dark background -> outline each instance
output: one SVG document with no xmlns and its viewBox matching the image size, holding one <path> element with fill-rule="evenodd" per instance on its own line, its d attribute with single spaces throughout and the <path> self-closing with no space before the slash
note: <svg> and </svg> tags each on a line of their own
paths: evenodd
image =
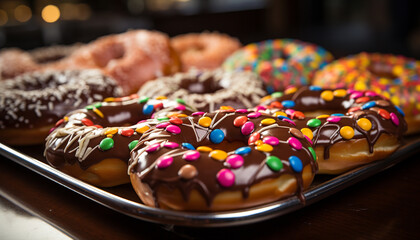
<svg viewBox="0 0 420 240">
<path fill-rule="evenodd" d="M 121 0 L 117 1 L 47 0 L 0 0 L 0 48 L 13 47 L 28 49 L 55 44 L 71 44 L 77 42 L 88 42 L 106 34 L 123 32 L 129 29 L 145 28 L 158 30 L 166 33 L 170 36 L 191 32 L 218 31 L 239 38 L 243 44 L 273 38 L 296 38 L 318 44 L 329 50 L 337 57 L 364 51 L 400 54 L 420 59 L 420 1 L 398 0 L 298 0 L 294 1 L 278 0 Z M 46 23 L 41 16 L 42 9 L 48 5 L 56 5 L 61 11 L 60 19 L 53 23 Z M 29 21 L 16 20 L 16 7 L 24 5 L 30 8 L 31 14 Z"/>
</svg>

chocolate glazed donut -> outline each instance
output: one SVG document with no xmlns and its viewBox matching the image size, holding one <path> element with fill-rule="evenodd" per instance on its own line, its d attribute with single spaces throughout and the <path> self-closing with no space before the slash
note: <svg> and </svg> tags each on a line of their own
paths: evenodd
<svg viewBox="0 0 420 240">
<path fill-rule="evenodd" d="M 316 86 L 298 88 L 293 87 L 285 91 L 285 95 L 279 91 L 263 98 L 263 105 L 267 106 L 269 112 L 281 119 L 294 122 L 299 129 L 312 141 L 318 157 L 319 173 L 337 174 L 367 163 L 387 157 L 402 145 L 402 138 L 407 129 L 407 125 L 402 110 L 383 97 L 371 91 L 359 91 L 340 89 L 326 89 Z M 278 110 L 282 108 L 284 112 Z"/>
<path fill-rule="evenodd" d="M 222 110 L 211 113 L 197 112 L 177 124 L 171 124 L 165 129 L 153 128 L 142 136 L 139 143 L 131 153 L 129 172 L 132 184 L 137 193 L 144 203 L 150 206 L 180 210 L 215 211 L 237 209 L 254 206 L 274 201 L 297 194 L 304 201 L 302 192 L 309 187 L 317 170 L 316 158 L 314 150 L 301 132 L 295 128 L 292 124 L 258 112 L 249 112 L 243 108 L 238 110 Z"/>
<path fill-rule="evenodd" d="M 103 102 L 96 103 L 70 113 L 56 123 L 56 126 L 46 140 L 45 156 L 50 165 L 68 174 L 94 185 L 108 187 L 130 182 L 127 173 L 127 165 L 130 150 L 136 145 L 140 136 L 152 126 L 162 127 L 161 121 L 177 122 L 192 112 L 190 108 L 175 101 L 170 101 L 163 99 L 150 99 L 146 97 L 140 98 L 136 95 L 122 98 L 108 98 Z M 155 120 L 148 119 L 155 118 Z"/>
</svg>

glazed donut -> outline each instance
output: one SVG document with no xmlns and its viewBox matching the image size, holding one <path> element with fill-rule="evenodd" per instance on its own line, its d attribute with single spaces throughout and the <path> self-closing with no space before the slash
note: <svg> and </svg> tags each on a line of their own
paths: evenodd
<svg viewBox="0 0 420 240">
<path fill-rule="evenodd" d="M 127 163 L 130 157 L 129 152 L 136 144 L 140 136 L 154 124 L 157 128 L 164 127 L 168 124 L 160 121 L 178 122 L 193 110 L 175 101 L 171 101 L 160 98 L 156 99 L 140 98 L 136 94 L 121 98 L 106 98 L 104 102 L 98 102 L 81 109 L 73 111 L 57 122 L 54 128 L 46 140 L 45 157 L 50 165 L 70 175 L 97 186 L 109 187 L 130 182 L 127 172 Z M 145 121 L 150 118 L 154 118 L 154 120 Z"/>
<path fill-rule="evenodd" d="M 94 70 L 85 70 L 83 71 L 56 71 L 36 72 L 24 74 L 13 79 L 2 81 L 0 83 L 0 130 L 1 142 L 10 145 L 21 145 L 42 144 L 49 131 L 56 121 L 63 117 L 67 113 L 73 110 L 103 99 L 109 96 L 117 96 L 122 93 L 115 81 L 103 75 L 100 71 Z"/>
<path fill-rule="evenodd" d="M 137 194 L 146 205 L 167 209 L 199 211 L 217 211 L 238 209 L 260 205 L 295 195 L 304 201 L 303 192 L 311 184 L 317 169 L 315 152 L 302 133 L 291 124 L 268 115 L 263 115 L 258 112 L 249 112 L 245 109 L 218 110 L 212 113 L 197 112 L 186 118 L 182 122 L 170 124 L 166 129 L 158 128 L 153 128 L 142 136 L 139 143 L 131 153 L 129 172 L 132 184 Z"/>
<path fill-rule="evenodd" d="M 293 121 L 298 129 L 313 142 L 313 146 L 318 157 L 319 173 L 338 174 L 373 161 L 382 159 L 390 155 L 402 145 L 402 137 L 407 128 L 402 110 L 383 97 L 371 91 L 360 91 L 340 89 L 324 89 L 317 86 L 299 88 L 293 87 L 285 91 L 289 92 L 284 95 L 280 92 L 276 92 L 263 99 L 264 104 L 269 107 L 269 111 L 279 118 L 289 121 Z M 277 109 L 284 109 L 284 112 L 277 112 Z"/>
<path fill-rule="evenodd" d="M 223 64 L 224 69 L 230 71 L 252 71 L 260 75 L 264 82 L 266 89 L 269 93 L 276 91 L 284 91 L 289 85 L 301 86 L 310 84 L 315 71 L 322 67 L 333 60 L 333 56 L 323 48 L 313 44 L 291 39 L 275 39 L 254 43 L 248 44 L 230 56 Z"/>
<path fill-rule="evenodd" d="M 175 50 L 180 56 L 183 71 L 187 71 L 193 68 L 202 69 L 207 69 L 211 70 L 220 67 L 226 58 L 241 47 L 240 41 L 227 35 L 227 34 L 205 32 L 203 33 L 193 33 L 176 36 L 171 39 L 171 43 Z"/>
<path fill-rule="evenodd" d="M 362 52 L 362 53 L 339 59 L 328 65 L 316 74 L 314 80 L 315 85 L 327 87 L 348 87 L 360 91 L 371 90 L 388 98 L 396 105 L 400 107 L 406 114 L 405 118 L 408 124 L 408 129 L 407 133 L 416 133 L 420 132 L 420 62 L 403 56 L 399 56 L 388 54 L 370 53 Z"/>
<path fill-rule="evenodd" d="M 98 68 L 108 75 L 115 79 L 123 89 L 124 94 L 128 95 L 137 92 L 141 85 L 148 81 L 164 75 L 175 73 L 180 69 L 180 62 L 178 57 L 175 52 L 171 47 L 169 38 L 165 34 L 155 31 L 139 30 L 135 30 L 124 33 L 106 36 L 96 40 L 75 51 L 69 59 L 50 66 L 51 68 L 64 69 Z"/>
<path fill-rule="evenodd" d="M 225 72 L 220 69 L 212 70 L 213 71 L 193 69 L 185 73 L 178 73 L 170 77 L 165 77 L 146 83 L 137 94 L 141 96 L 150 96 L 150 97 L 163 95 L 171 99 L 175 99 L 179 98 L 184 100 L 187 104 L 196 108 L 201 111 L 209 112 L 217 110 L 222 106 L 230 106 L 234 108 L 250 108 L 258 104 L 260 100 L 266 93 L 263 88 L 261 80 L 254 73 L 240 72 Z"/>
</svg>

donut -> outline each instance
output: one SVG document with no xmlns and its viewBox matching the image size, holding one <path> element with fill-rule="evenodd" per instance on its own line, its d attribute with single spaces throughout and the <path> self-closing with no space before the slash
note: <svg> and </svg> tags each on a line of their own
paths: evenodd
<svg viewBox="0 0 420 240">
<path fill-rule="evenodd" d="M 284 91 L 289 85 L 302 86 L 310 84 L 315 71 L 322 67 L 333 60 L 333 55 L 323 48 L 314 44 L 292 39 L 273 39 L 255 43 L 248 44 L 227 58 L 221 67 L 228 71 L 252 71 L 258 74 L 264 82 L 266 89 L 269 93 L 276 91 Z"/>
<path fill-rule="evenodd" d="M 402 56 L 388 54 L 372 53 L 363 52 L 358 54 L 339 59 L 328 65 L 316 74 L 314 80 L 314 85 L 325 87 L 347 87 L 362 91 L 367 90 L 371 90 L 388 98 L 396 105 L 400 107 L 406 114 L 405 118 L 408 124 L 408 134 L 416 133 L 420 132 L 420 61 Z"/>
<path fill-rule="evenodd" d="M 134 30 L 123 33 L 105 36 L 94 41 L 76 50 L 67 61 L 61 61 L 57 64 L 50 65 L 49 68 L 60 69 L 78 69 L 91 68 L 100 69 L 106 74 L 115 79 L 123 89 L 124 94 L 127 95 L 137 92 L 141 85 L 148 81 L 164 75 L 168 75 L 179 71 L 180 67 L 180 62 L 178 57 L 170 44 L 170 40 L 168 36 L 162 33 L 156 31 L 140 30 Z"/>
<path fill-rule="evenodd" d="M 272 116 L 250 111 L 243 109 L 219 110 L 212 113 L 197 112 L 177 123 L 170 124 L 166 129 L 153 127 L 141 137 L 137 146 L 132 150 L 129 165 L 129 172 L 132 185 L 145 205 L 167 209 L 195 211 L 216 211 L 240 209 L 268 203 L 292 196 L 297 196 L 304 202 L 303 191 L 309 187 L 317 170 L 316 155 L 309 142 L 300 131 L 290 123 Z"/>
<path fill-rule="evenodd" d="M 2 50 L 0 54 L 0 79 L 6 79 L 13 78 L 24 73 L 31 72 L 43 69 L 47 64 L 51 64 L 67 57 L 75 50 L 81 45 L 78 44 L 68 46 L 60 45 L 37 48 L 29 51 L 25 51 L 17 48 L 13 48 Z"/>
<path fill-rule="evenodd" d="M 171 122 L 178 122 L 193 110 L 178 101 L 170 101 L 161 97 L 156 99 L 142 98 L 135 94 L 121 98 L 107 98 L 102 102 L 97 102 L 69 113 L 57 122 L 51 132 L 46 139 L 46 145 L 44 154 L 48 163 L 63 172 L 96 186 L 105 187 L 115 186 L 129 182 L 129 177 L 127 173 L 127 163 L 130 157 L 129 152 L 136 144 L 140 136 L 154 124 L 158 128 L 164 127 Z"/>
<path fill-rule="evenodd" d="M 49 131 L 56 121 L 63 117 L 66 113 L 110 96 L 117 96 L 122 93 L 115 81 L 107 77 L 97 70 L 91 70 L 75 71 L 51 71 L 27 73 L 10 80 L 0 81 L 0 130 L 1 142 L 10 145 L 23 145 L 42 144 Z"/>
<path fill-rule="evenodd" d="M 175 99 L 179 98 L 184 100 L 187 104 L 201 111 L 210 112 L 217 110 L 223 106 L 230 106 L 234 108 L 251 108 L 258 104 L 260 100 L 266 93 L 263 88 L 262 81 L 255 74 L 247 72 L 225 72 L 220 69 L 212 70 L 202 70 L 192 69 L 185 73 L 178 73 L 169 77 L 163 77 L 147 83 L 139 90 L 138 95 L 151 97 L 161 95 L 166 96 L 171 99 Z"/>
<path fill-rule="evenodd" d="M 202 33 L 192 33 L 175 36 L 171 39 L 171 43 L 177 53 L 179 54 L 183 71 L 187 71 L 193 68 L 202 69 L 207 69 L 211 70 L 220 67 L 227 57 L 240 48 L 241 44 L 239 40 L 228 35 L 215 32 L 206 32 Z"/>
<path fill-rule="evenodd" d="M 407 124 L 402 110 L 384 97 L 372 91 L 361 91 L 341 89 L 326 89 L 316 86 L 298 88 L 293 87 L 286 90 L 284 94 L 280 92 L 276 92 L 262 99 L 269 112 L 281 119 L 294 122 L 296 126 L 313 144 L 316 153 L 318 157 L 319 173 L 338 174 L 374 161 L 386 158 L 400 147 L 403 143 L 402 138 L 407 129 Z M 281 108 L 285 111 L 277 111 Z"/>
</svg>

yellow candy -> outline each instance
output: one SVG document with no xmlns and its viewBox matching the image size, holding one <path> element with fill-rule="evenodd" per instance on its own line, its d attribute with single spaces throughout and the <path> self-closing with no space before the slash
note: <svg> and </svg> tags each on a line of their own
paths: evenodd
<svg viewBox="0 0 420 240">
<path fill-rule="evenodd" d="M 211 125 L 212 119 L 209 117 L 201 117 L 198 122 L 199 125 L 205 127 L 209 127 Z"/>
<path fill-rule="evenodd" d="M 258 146 L 256 146 L 256 149 L 260 151 L 266 152 L 270 152 L 274 149 L 273 148 L 271 145 L 263 143 L 264 144 L 262 144 Z"/>
<path fill-rule="evenodd" d="M 118 128 L 109 128 L 105 130 L 104 135 L 115 134 L 118 132 Z"/>
<path fill-rule="evenodd" d="M 353 138 L 354 134 L 354 130 L 353 128 L 348 126 L 345 126 L 340 129 L 340 135 L 345 139 L 349 139 Z"/>
<path fill-rule="evenodd" d="M 273 115 L 274 117 L 283 116 L 287 117 L 287 114 L 283 112 L 279 111 L 275 112 Z"/>
<path fill-rule="evenodd" d="M 372 124 L 371 121 L 366 118 L 361 118 L 357 120 L 357 122 L 358 126 L 362 128 L 363 130 L 368 131 L 372 128 Z"/>
<path fill-rule="evenodd" d="M 225 151 L 219 150 L 214 150 L 210 152 L 209 156 L 214 159 L 220 161 L 222 161 L 226 159 L 228 155 Z"/>
<path fill-rule="evenodd" d="M 395 66 L 392 70 L 393 74 L 397 76 L 401 75 L 402 74 L 404 70 L 402 66 L 399 65 Z"/>
<path fill-rule="evenodd" d="M 112 138 L 113 136 L 113 134 L 109 134 L 105 136 L 107 136 L 107 138 Z"/>
<path fill-rule="evenodd" d="M 263 144 L 263 141 L 261 140 L 257 140 L 257 142 L 256 140 L 254 144 L 258 146 Z"/>
<path fill-rule="evenodd" d="M 168 98 L 165 96 L 158 96 L 154 99 L 159 100 L 163 100 Z"/>
<path fill-rule="evenodd" d="M 416 91 L 419 92 L 420 92 L 420 85 L 416 85 Z"/>
<path fill-rule="evenodd" d="M 333 100 L 334 96 L 332 91 L 328 90 L 326 90 L 321 93 L 321 98 L 326 101 L 329 101 Z"/>
<path fill-rule="evenodd" d="M 137 127 L 136 132 L 137 132 L 141 134 L 142 134 L 151 128 L 148 126 L 143 126 L 138 128 Z"/>
<path fill-rule="evenodd" d="M 189 115 L 183 114 L 178 114 L 177 117 L 180 118 L 186 117 Z"/>
<path fill-rule="evenodd" d="M 329 115 L 323 114 L 325 115 L 320 115 L 315 118 L 318 119 L 327 118 L 331 116 Z"/>
<path fill-rule="evenodd" d="M 345 89 L 338 89 L 334 91 L 333 94 L 335 97 L 342 97 L 346 96 L 347 92 Z"/>
<path fill-rule="evenodd" d="M 354 89 L 358 91 L 363 91 L 367 89 L 367 87 L 365 83 L 364 84 L 364 80 L 358 80 L 355 84 Z"/>
<path fill-rule="evenodd" d="M 223 110 L 234 110 L 234 108 L 230 106 L 220 106 L 220 108 L 218 109 Z"/>
<path fill-rule="evenodd" d="M 400 101 L 399 97 L 395 96 L 394 95 L 391 99 L 392 103 L 398 106 L 399 104 L 400 106 Z"/>
<path fill-rule="evenodd" d="M 291 94 L 296 92 L 297 90 L 297 88 L 296 87 L 292 87 L 287 89 L 283 92 L 286 94 Z"/>
<path fill-rule="evenodd" d="M 95 109 L 94 107 L 93 112 L 95 112 L 99 117 L 104 118 L 104 114 L 99 110 L 96 108 Z"/>
<path fill-rule="evenodd" d="M 264 97 L 260 100 L 261 103 L 266 101 L 272 98 L 272 96 L 270 95 L 268 95 Z"/>
<path fill-rule="evenodd" d="M 107 102 L 112 102 L 116 99 L 112 97 L 107 97 L 109 98 L 106 98 L 102 101 Z"/>
<path fill-rule="evenodd" d="M 68 122 L 69 118 L 68 116 L 65 116 L 64 119 L 65 122 Z"/>
<path fill-rule="evenodd" d="M 275 119 L 269 118 L 265 118 L 267 119 L 263 119 L 261 122 L 262 125 L 270 125 L 275 123 L 277 121 Z"/>
<path fill-rule="evenodd" d="M 301 132 L 311 140 L 313 139 L 313 134 L 312 130 L 311 130 L 308 128 L 303 128 L 302 127 Z"/>
<path fill-rule="evenodd" d="M 202 152 L 209 152 L 213 151 L 213 149 L 209 147 L 205 146 L 199 146 L 198 148 L 197 146 L 197 151 Z"/>
</svg>

